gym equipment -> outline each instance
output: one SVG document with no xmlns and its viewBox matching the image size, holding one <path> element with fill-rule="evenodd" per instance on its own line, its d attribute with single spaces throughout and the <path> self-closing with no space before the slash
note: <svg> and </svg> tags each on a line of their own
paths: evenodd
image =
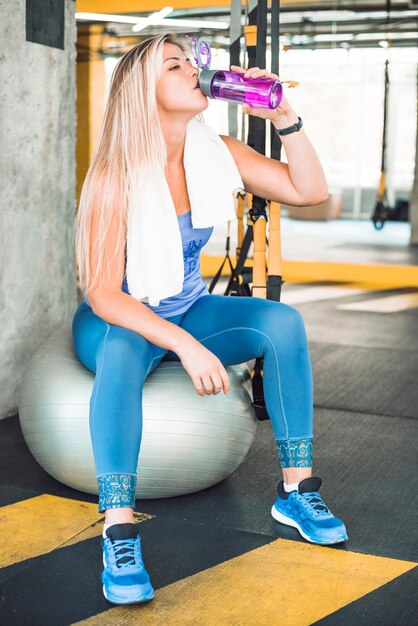
<svg viewBox="0 0 418 626">
<path fill-rule="evenodd" d="M 208 288 L 211 294 L 221 274 L 224 265 L 227 260 L 232 272 L 224 295 L 255 296 L 280 301 L 283 280 L 282 275 L 280 218 L 281 204 L 248 194 L 249 216 L 247 220 L 247 229 L 244 236 L 244 194 L 238 194 L 237 211 L 238 227 L 235 269 L 229 256 L 229 223 L 225 259 Z M 266 67 L 267 17 L 267 0 L 247 0 L 246 7 L 247 23 L 244 27 L 246 50 L 248 57 L 247 67 Z M 252 373 L 253 406 L 258 420 L 270 419 L 265 405 L 263 387 L 263 358 L 257 358 Z M 231 6 L 230 53 L 230 63 L 240 66 L 241 13 L 241 0 L 232 0 Z M 280 2 L 272 2 L 271 7 L 271 72 L 279 75 L 279 32 Z M 248 116 L 248 144 L 261 154 L 265 155 L 266 133 L 266 120 L 252 116 Z M 272 159 L 280 160 L 282 142 L 271 124 L 270 133 L 270 151 Z M 231 102 L 228 106 L 229 132 L 231 136 L 237 136 L 237 102 Z M 244 266 L 252 242 L 254 250 L 252 267 Z M 270 243 L 266 234 L 268 218 L 266 209 L 269 204 L 270 231 Z M 298 84 L 293 81 L 280 81 L 290 83 L 292 87 Z M 268 245 L 268 263 L 266 259 L 266 241 Z M 252 281 L 251 291 L 249 285 Z"/>
<path fill-rule="evenodd" d="M 387 139 L 386 141 L 387 129 L 388 103 L 390 82 L 389 78 L 389 61 L 385 60 L 385 79 L 384 93 L 384 111 L 383 124 L 382 145 L 381 170 L 375 207 L 371 218 L 376 229 L 381 231 L 386 221 L 409 221 L 409 200 L 406 198 L 397 198 L 393 207 L 390 206 L 387 198 L 386 175 L 387 168 L 386 163 Z"/>
<path fill-rule="evenodd" d="M 243 461 L 254 439 L 257 423 L 251 403 L 251 380 L 250 371 L 246 363 L 228 367 L 227 371 L 230 379 L 230 393 L 199 397 L 188 374 L 179 361 L 163 361 L 146 379 L 143 390 L 143 431 L 137 471 L 138 476 L 136 497 L 146 499 L 171 497 L 196 492 L 214 485 L 229 476 Z M 19 418 L 25 440 L 35 459 L 50 475 L 70 487 L 92 494 L 99 494 L 89 428 L 89 404 L 95 375 L 81 364 L 74 352 L 71 331 L 59 331 L 50 336 L 36 351 L 25 370 L 19 394 Z"/>
<path fill-rule="evenodd" d="M 381 169 L 376 201 L 371 219 L 377 231 L 382 229 L 386 221 L 409 221 L 409 202 L 408 198 L 397 198 L 393 207 L 390 206 L 387 198 L 386 173 L 387 167 L 386 163 L 387 141 L 387 127 L 388 107 L 390 83 L 389 70 L 389 59 L 387 58 L 385 62 L 384 81 L 384 105 L 383 118 L 382 141 Z M 391 0 L 386 0 L 386 33 L 388 40 L 391 27 Z"/>
<path fill-rule="evenodd" d="M 387 146 L 386 142 L 387 124 L 388 99 L 389 93 L 389 72 L 388 68 L 389 62 L 387 59 L 385 62 L 385 75 L 384 98 L 384 115 L 383 120 L 382 143 L 381 170 L 376 202 L 372 217 L 372 219 L 374 226 L 378 231 L 382 229 L 386 220 L 389 219 L 389 215 L 391 210 L 387 200 L 386 189 L 386 150 Z"/>
</svg>

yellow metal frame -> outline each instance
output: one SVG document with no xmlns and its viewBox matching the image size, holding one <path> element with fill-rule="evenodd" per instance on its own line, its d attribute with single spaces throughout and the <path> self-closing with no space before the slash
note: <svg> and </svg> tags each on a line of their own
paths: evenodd
<svg viewBox="0 0 418 626">
<path fill-rule="evenodd" d="M 139 3 L 138 0 L 77 0 L 76 5 L 76 11 L 81 12 L 89 12 L 119 14 L 135 13 L 142 12 L 157 11 L 167 6 L 166 0 L 141 0 Z M 170 4 L 175 10 L 180 9 L 188 9 L 223 6 L 231 6 L 231 0 L 170 0 Z M 290 4 L 300 4 L 300 0 L 281 0 L 281 5 Z M 314 4 L 318 4 L 318 0 L 304 0 L 304 4 L 310 3 Z M 271 6 L 272 0 L 268 0 L 268 5 Z M 242 5 L 245 6 L 246 2 L 242 0 Z"/>
</svg>

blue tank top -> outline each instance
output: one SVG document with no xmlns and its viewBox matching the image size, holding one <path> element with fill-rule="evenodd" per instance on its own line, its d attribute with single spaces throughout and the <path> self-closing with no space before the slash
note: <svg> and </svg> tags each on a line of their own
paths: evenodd
<svg viewBox="0 0 418 626">
<path fill-rule="evenodd" d="M 181 292 L 168 298 L 161 300 L 158 306 L 152 306 L 145 302 L 142 303 L 151 309 L 161 317 L 166 318 L 175 316 L 185 312 L 198 298 L 209 293 L 208 287 L 202 280 L 200 269 L 200 252 L 204 245 L 208 242 L 213 231 L 213 227 L 205 228 L 193 228 L 191 218 L 191 210 L 178 217 L 182 241 L 184 264 L 184 277 L 183 288 Z M 127 282 L 125 274 L 122 286 L 122 290 L 126 293 L 129 293 Z"/>
</svg>

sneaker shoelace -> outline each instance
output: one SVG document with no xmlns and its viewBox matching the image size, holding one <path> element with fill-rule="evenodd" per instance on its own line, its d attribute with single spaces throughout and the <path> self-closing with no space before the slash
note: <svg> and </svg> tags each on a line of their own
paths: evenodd
<svg viewBox="0 0 418 626">
<path fill-rule="evenodd" d="M 115 563 L 118 568 L 122 569 L 135 564 L 135 543 L 136 539 L 132 538 L 127 539 L 117 540 L 112 540 L 112 545 L 115 557 Z"/>
<path fill-rule="evenodd" d="M 305 507 L 309 509 L 314 515 L 316 517 L 330 514 L 329 510 L 323 501 L 319 493 L 317 492 L 306 492 L 302 494 L 302 501 Z"/>
</svg>

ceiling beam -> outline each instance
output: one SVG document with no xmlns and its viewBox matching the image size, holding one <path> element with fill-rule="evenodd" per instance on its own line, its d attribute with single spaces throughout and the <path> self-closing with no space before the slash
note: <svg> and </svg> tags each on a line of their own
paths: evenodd
<svg viewBox="0 0 418 626">
<path fill-rule="evenodd" d="M 174 10 L 213 7 L 230 7 L 232 0 L 76 0 L 76 12 L 83 12 L 108 13 L 114 14 L 139 13 L 144 13 L 150 11 L 156 11 L 160 10 L 166 6 L 171 6 Z M 281 0 L 281 5 L 288 5 L 292 4 L 305 5 L 316 4 L 314 5 L 329 4 L 331 2 L 318 2 L 318 0 Z M 268 5 L 271 5 L 272 0 L 268 0 Z M 245 6 L 246 2 L 242 0 L 242 5 Z"/>
</svg>

